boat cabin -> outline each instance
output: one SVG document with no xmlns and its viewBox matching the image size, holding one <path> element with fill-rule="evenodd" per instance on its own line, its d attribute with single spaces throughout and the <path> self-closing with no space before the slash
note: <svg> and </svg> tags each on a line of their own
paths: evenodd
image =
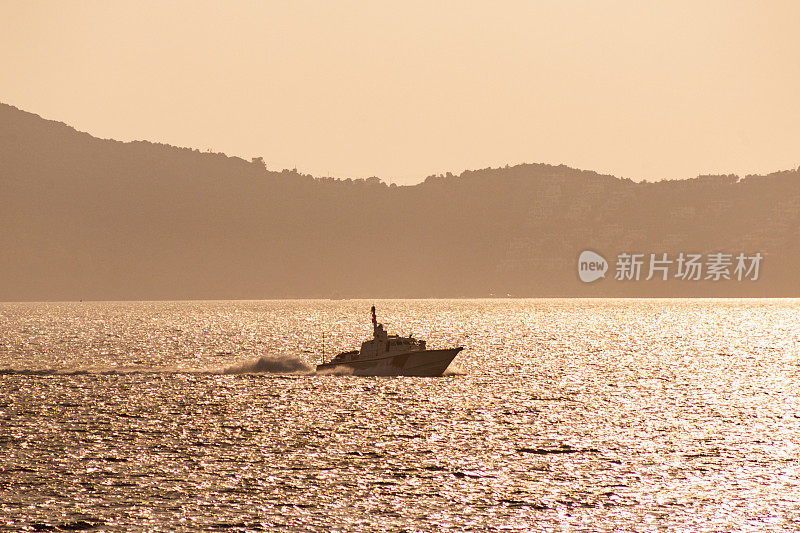
<svg viewBox="0 0 800 533">
<path fill-rule="evenodd" d="M 398 335 L 388 335 L 385 330 L 382 324 L 377 322 L 375 312 L 375 308 L 373 305 L 372 310 L 373 334 L 373 339 L 363 342 L 360 350 L 355 350 L 341 353 L 334 357 L 331 363 L 337 363 L 351 361 L 361 359 L 368 359 L 382 357 L 395 354 L 400 354 L 412 351 L 422 351 L 426 350 L 426 342 L 423 340 L 417 340 L 412 336 L 406 337 L 402 337 Z"/>
</svg>

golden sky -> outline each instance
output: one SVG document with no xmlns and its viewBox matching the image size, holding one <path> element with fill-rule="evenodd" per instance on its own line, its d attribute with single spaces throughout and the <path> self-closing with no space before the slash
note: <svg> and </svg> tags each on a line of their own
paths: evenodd
<svg viewBox="0 0 800 533">
<path fill-rule="evenodd" d="M 635 179 L 687 178 L 702 173 L 758 173 L 800 166 L 800 1 L 762 1 L 578 1 L 416 2 L 215 1 L 153 2 L 140 1 L 3 2 L 0 6 L 0 101 L 66 123 L 97 136 L 122 140 L 143 139 L 246 157 L 263 156 L 270 169 L 293 168 L 319 176 L 356 177 L 377 176 L 400 183 L 415 183 L 430 174 L 527 162 L 559 163 Z"/>
</svg>

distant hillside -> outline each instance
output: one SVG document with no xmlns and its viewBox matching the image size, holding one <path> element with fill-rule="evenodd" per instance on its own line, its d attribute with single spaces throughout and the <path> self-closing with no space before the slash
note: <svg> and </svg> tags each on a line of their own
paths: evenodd
<svg viewBox="0 0 800 533">
<path fill-rule="evenodd" d="M 417 186 L 388 186 L 380 181 L 318 179 L 292 171 L 269 172 L 261 162 L 146 142 L 124 143 L 101 139 L 0 103 L 0 301 L 103 299 L 249 299 L 295 297 L 656 296 L 800 296 L 800 172 L 793 170 L 762 176 L 707 176 L 689 180 L 639 183 L 566 167 L 535 164 L 464 172 L 459 176 L 432 176 Z M 639 281 L 615 281 L 614 264 L 619 253 L 667 253 L 670 259 L 682 252 L 707 255 L 715 252 L 763 254 L 758 280 L 689 281 L 678 279 L 645 281 L 647 264 Z M 577 275 L 577 256 L 586 249 L 601 253 L 610 263 L 606 279 L 584 284 Z"/>
</svg>

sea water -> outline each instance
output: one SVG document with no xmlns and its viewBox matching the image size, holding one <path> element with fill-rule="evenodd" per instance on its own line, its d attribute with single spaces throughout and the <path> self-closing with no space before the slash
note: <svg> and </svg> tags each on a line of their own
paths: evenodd
<svg viewBox="0 0 800 533">
<path fill-rule="evenodd" d="M 505 300 L 332 300 L 0 304 L 0 528 L 7 530 L 352 531 L 794 531 L 800 529 L 800 300 Z M 313 366 L 336 352 L 357 348 L 371 333 L 369 309 L 373 303 L 389 332 L 425 339 L 431 348 L 464 346 L 446 375 L 438 378 L 317 375 Z"/>
</svg>

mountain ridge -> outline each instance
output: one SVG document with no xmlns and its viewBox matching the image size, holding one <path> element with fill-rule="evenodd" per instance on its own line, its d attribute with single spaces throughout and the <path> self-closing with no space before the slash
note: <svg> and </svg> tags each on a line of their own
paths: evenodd
<svg viewBox="0 0 800 533">
<path fill-rule="evenodd" d="M 318 178 L 292 170 L 270 171 L 262 161 L 145 141 L 124 142 L 100 138 L 5 104 L 0 104 L 0 184 L 3 200 L 0 271 L 0 301 L 103 299 L 212 299 L 312 297 L 657 296 L 799 296 L 797 232 L 800 228 L 800 170 L 785 170 L 761 176 L 712 175 L 680 180 L 640 182 L 561 165 L 527 164 L 430 176 L 416 185 L 388 185 L 376 177 L 365 179 Z M 614 281 L 612 269 L 604 280 L 584 285 L 577 277 L 577 257 L 583 249 L 597 250 L 612 263 L 618 253 L 764 253 L 762 277 L 755 281 Z"/>
</svg>

